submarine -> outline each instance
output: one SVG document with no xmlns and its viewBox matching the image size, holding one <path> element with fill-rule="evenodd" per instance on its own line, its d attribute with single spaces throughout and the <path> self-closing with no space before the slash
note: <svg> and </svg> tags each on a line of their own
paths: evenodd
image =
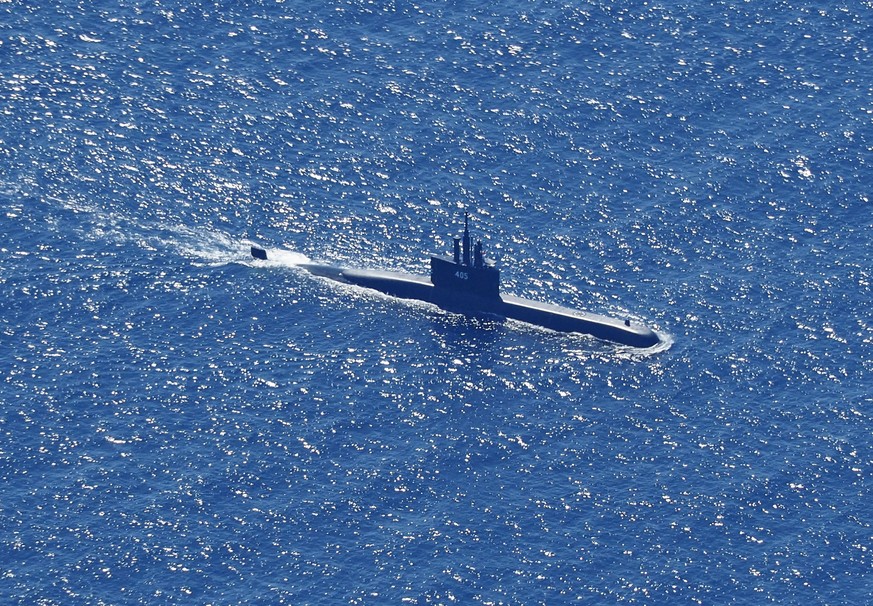
<svg viewBox="0 0 873 606">
<path fill-rule="evenodd" d="M 530 300 L 500 292 L 500 273 L 494 262 L 484 256 L 481 239 L 474 244 L 469 229 L 469 213 L 465 212 L 463 236 L 453 238 L 453 256 L 430 255 L 430 277 L 389 271 L 344 268 L 325 264 L 305 263 L 298 266 L 314 275 L 374 290 L 400 298 L 427 301 L 451 312 L 492 314 L 560 332 L 585 334 L 603 340 L 639 348 L 652 347 L 660 342 L 658 335 L 648 327 L 634 322 Z M 267 250 L 252 245 L 251 254 L 255 259 L 267 260 Z"/>
</svg>

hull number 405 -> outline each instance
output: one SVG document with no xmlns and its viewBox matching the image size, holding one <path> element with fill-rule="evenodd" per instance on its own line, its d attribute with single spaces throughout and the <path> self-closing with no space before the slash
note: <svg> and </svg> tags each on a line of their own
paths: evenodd
<svg viewBox="0 0 873 606">
<path fill-rule="evenodd" d="M 454 275 L 458 278 L 463 280 L 467 280 L 469 279 L 468 272 L 462 271 L 456 271 Z"/>
</svg>

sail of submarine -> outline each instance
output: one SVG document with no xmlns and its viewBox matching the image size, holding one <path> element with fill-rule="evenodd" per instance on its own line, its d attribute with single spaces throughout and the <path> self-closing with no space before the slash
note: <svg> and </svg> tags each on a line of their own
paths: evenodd
<svg viewBox="0 0 873 606">
<path fill-rule="evenodd" d="M 463 236 L 454 238 L 453 256 L 430 255 L 430 277 L 388 271 L 353 269 L 320 264 L 300 264 L 302 268 L 315 275 L 375 290 L 393 296 L 430 302 L 448 310 L 464 313 L 489 313 L 557 331 L 590 335 L 596 338 L 639 348 L 651 347 L 661 342 L 656 333 L 646 326 L 597 314 L 567 308 L 500 293 L 500 274 L 494 263 L 484 257 L 481 240 L 473 244 L 469 229 L 469 213 L 465 213 Z M 251 253 L 254 258 L 267 260 L 266 249 L 252 246 Z"/>
</svg>

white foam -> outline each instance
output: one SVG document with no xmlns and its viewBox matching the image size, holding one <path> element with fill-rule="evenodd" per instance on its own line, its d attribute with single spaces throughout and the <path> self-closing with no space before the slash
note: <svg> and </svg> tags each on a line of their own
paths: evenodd
<svg viewBox="0 0 873 606">
<path fill-rule="evenodd" d="M 305 255 L 301 253 L 285 249 L 266 249 L 267 255 L 267 260 L 259 262 L 267 266 L 284 267 L 295 267 L 301 264 L 309 263 L 310 259 Z"/>
<path fill-rule="evenodd" d="M 675 341 L 674 337 L 670 334 L 659 331 L 655 331 L 660 341 L 653 346 L 646 348 L 639 348 L 631 346 L 620 345 L 616 345 L 616 357 L 623 359 L 637 360 L 637 361 L 649 358 L 666 351 L 671 348 Z"/>
</svg>

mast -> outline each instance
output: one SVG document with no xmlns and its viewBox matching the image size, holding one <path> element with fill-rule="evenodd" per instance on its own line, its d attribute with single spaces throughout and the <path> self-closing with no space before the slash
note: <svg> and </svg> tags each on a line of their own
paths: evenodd
<svg viewBox="0 0 873 606">
<path fill-rule="evenodd" d="M 469 219 L 469 213 L 465 211 L 465 217 L 464 215 L 465 225 L 463 239 L 463 264 L 468 266 L 471 265 L 471 237 L 469 233 L 468 221 Z"/>
</svg>

